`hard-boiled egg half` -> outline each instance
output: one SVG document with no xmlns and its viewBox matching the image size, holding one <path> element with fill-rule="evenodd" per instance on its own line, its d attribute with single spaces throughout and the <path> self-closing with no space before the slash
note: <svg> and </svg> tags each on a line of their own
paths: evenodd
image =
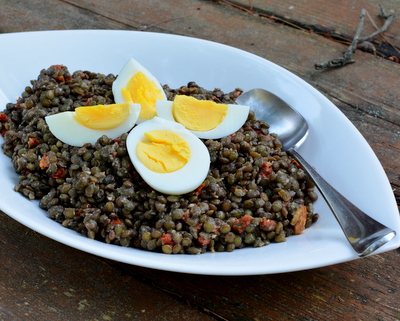
<svg viewBox="0 0 400 321">
<path fill-rule="evenodd" d="M 103 135 L 105 135 L 112 139 L 114 139 L 127 132 L 135 125 L 140 112 L 140 105 L 132 103 L 124 103 L 118 104 L 102 105 L 79 107 L 72 111 L 63 112 L 47 116 L 45 118 L 50 130 L 56 138 L 63 142 L 73 146 L 82 146 L 87 143 L 95 144 L 98 139 Z"/>
<path fill-rule="evenodd" d="M 132 162 L 134 166 L 144 181 L 151 187 L 160 192 L 171 195 L 179 195 L 187 193 L 194 190 L 201 185 L 208 173 L 210 164 L 210 158 L 208 150 L 201 140 L 185 128 L 181 124 L 158 117 L 154 118 L 138 125 L 132 129 L 127 138 L 127 149 Z"/>
<path fill-rule="evenodd" d="M 207 100 L 199 100 L 191 96 L 181 95 L 176 95 L 173 101 L 157 101 L 157 113 L 159 117 L 180 123 L 198 137 L 206 139 L 217 139 L 231 134 L 240 129 L 247 119 L 249 112 L 249 106 L 230 104 L 222 104 Z"/>
<path fill-rule="evenodd" d="M 114 82 L 112 88 L 115 102 L 120 103 L 132 101 L 132 102 L 141 104 L 141 111 L 137 123 L 139 123 L 151 119 L 156 116 L 156 100 L 167 100 L 166 96 L 162 87 L 156 78 L 144 67 L 138 62 L 132 58 L 124 66 Z"/>
</svg>

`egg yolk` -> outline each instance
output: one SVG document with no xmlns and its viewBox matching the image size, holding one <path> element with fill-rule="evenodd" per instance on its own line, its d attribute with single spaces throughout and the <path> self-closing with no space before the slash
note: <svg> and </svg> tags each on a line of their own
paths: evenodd
<svg viewBox="0 0 400 321">
<path fill-rule="evenodd" d="M 171 173 L 185 166 L 190 158 L 190 148 L 187 142 L 179 135 L 169 130 L 154 130 L 144 133 L 146 140 L 139 142 L 136 147 L 136 153 L 140 161 L 149 169 L 158 173 Z"/>
<path fill-rule="evenodd" d="M 79 107 L 75 109 L 75 113 L 74 117 L 75 121 L 85 127 L 97 130 L 103 130 L 115 128 L 122 124 L 126 119 L 129 115 L 130 112 L 129 103 L 122 103 L 120 104 L 100 105 L 83 107 Z"/>
<path fill-rule="evenodd" d="M 141 72 L 137 72 L 129 81 L 127 85 L 125 91 L 123 88 L 122 93 L 123 97 L 128 101 L 131 101 L 135 103 L 139 103 L 141 105 L 140 118 L 148 120 L 156 116 L 156 101 L 165 99 L 161 91 L 155 82 L 147 78 L 145 74 Z"/>
<path fill-rule="evenodd" d="M 174 100 L 173 107 L 173 115 L 176 121 L 180 123 L 188 129 L 195 131 L 208 131 L 214 129 L 222 122 L 226 115 L 229 107 L 225 104 L 218 104 L 212 101 L 206 100 L 199 100 L 191 96 L 177 95 Z"/>
</svg>

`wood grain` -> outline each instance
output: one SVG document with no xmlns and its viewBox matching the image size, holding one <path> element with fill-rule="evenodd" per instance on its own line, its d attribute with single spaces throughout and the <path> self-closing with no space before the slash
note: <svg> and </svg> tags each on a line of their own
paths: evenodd
<svg viewBox="0 0 400 321">
<path fill-rule="evenodd" d="M 83 320 L 170 320 L 179 314 L 183 319 L 192 320 L 213 320 L 207 315 L 199 314 L 196 309 L 188 307 L 184 300 L 176 300 L 170 295 L 126 272 L 115 268 L 109 262 L 53 241 L 28 229 L 0 212 L 0 221 L 2 225 L 0 239 L 0 320 L 58 320 L 62 321 Z"/>
<path fill-rule="evenodd" d="M 366 320 L 400 320 L 400 311 L 398 304 L 400 298 L 399 283 L 400 249 L 351 262 L 305 271 L 282 274 L 239 277 L 231 276 L 227 277 L 207 276 L 174 273 L 136 267 L 102 259 L 55 242 L 30 230 L 0 212 L 1 232 L 0 273 L 0 318 L 7 314 L 15 319 L 37 320 L 40 316 L 47 320 L 136 320 L 169 320 L 176 315 L 191 320 Z"/>
<path fill-rule="evenodd" d="M 386 14 L 397 14 L 398 4 L 397 0 L 389 0 L 384 2 L 376 0 L 361 0 L 357 1 L 337 0 L 333 2 L 316 0 L 300 1 L 292 0 L 284 1 L 262 0 L 233 0 L 231 1 L 219 1 L 223 5 L 238 5 L 250 11 L 257 12 L 262 15 L 277 19 L 278 22 L 292 24 L 291 26 L 314 31 L 320 35 L 330 38 L 337 37 L 338 41 L 352 39 L 358 26 L 361 10 L 366 9 L 367 15 L 363 27 L 361 35 L 363 37 L 373 33 L 382 26 L 384 20 L 380 15 L 381 12 L 380 5 L 384 7 Z M 400 50 L 400 36 L 398 32 L 400 26 L 400 22 L 397 18 L 383 36 L 379 36 L 375 39 L 377 44 L 383 46 L 385 42 L 394 54 L 399 54 L 393 46 Z"/>
<path fill-rule="evenodd" d="M 184 275 L 177 280 L 171 275 L 167 278 L 154 278 L 155 272 L 143 269 L 135 269 L 135 272 L 154 281 L 160 288 L 169 290 L 195 302 L 199 305 L 208 308 L 212 307 L 213 311 L 229 320 L 253 319 L 266 320 L 377 320 L 397 320 L 400 316 L 399 308 L 387 306 L 395 303 L 399 298 L 397 286 L 399 277 L 390 265 L 394 262 L 385 255 L 381 255 L 378 261 L 368 257 L 361 270 L 358 262 L 347 263 L 337 266 L 286 274 L 245 277 L 223 277 L 225 278 Z M 184 283 L 191 283 L 192 293 L 184 291 Z M 294 302 L 299 302 L 301 306 L 295 305 Z M 211 307 L 210 302 L 216 304 Z"/>
<path fill-rule="evenodd" d="M 217 277 L 174 273 L 129 266 L 90 255 L 55 242 L 28 229 L 0 212 L 0 320 L 119 320 L 123 319 L 166 320 L 175 318 L 193 320 L 378 320 L 392 321 L 400 320 L 400 269 L 400 249 L 354 261 L 306 271 L 273 275 L 238 277 Z M 315 71 L 314 64 L 340 56 L 346 46 L 315 33 L 299 29 L 223 4 L 219 1 L 181 0 L 114 0 L 67 0 L 1 0 L 0 21 L 0 32 L 71 29 L 113 29 L 136 30 L 177 34 L 215 41 L 236 47 L 263 57 L 291 71 L 319 90 L 343 112 L 363 135 L 379 158 L 394 189 L 394 193 L 400 202 L 400 90 L 400 64 L 358 51 L 355 55 L 356 63 L 342 68 L 324 72 Z M 377 25 L 382 21 L 376 17 L 379 0 L 344 1 L 333 2 L 313 0 L 304 1 L 234 0 L 236 4 L 249 6 L 262 12 L 271 13 L 301 25 L 315 25 L 351 37 L 356 27 L 361 8 L 366 8 Z M 385 35 L 390 42 L 398 47 L 400 42 L 400 22 L 397 18 Z M 400 10 L 400 1 L 387 0 L 384 6 L 398 14 Z M 373 25 L 366 20 L 365 32 L 375 31 Z"/>
</svg>

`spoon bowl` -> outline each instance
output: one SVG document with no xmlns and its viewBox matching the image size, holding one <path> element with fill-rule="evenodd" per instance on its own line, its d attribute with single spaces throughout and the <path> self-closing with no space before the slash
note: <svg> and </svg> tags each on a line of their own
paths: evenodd
<svg viewBox="0 0 400 321">
<path fill-rule="evenodd" d="M 282 144 L 282 149 L 291 155 L 300 165 L 313 181 L 328 205 L 338 222 L 350 244 L 359 256 L 365 256 L 373 252 L 394 238 L 396 232 L 378 222 L 355 206 L 326 181 L 296 150 L 306 139 L 308 132 L 308 125 L 303 116 L 280 98 L 272 93 L 263 89 L 254 89 L 244 93 L 236 99 L 236 103 L 243 105 L 248 105 L 254 112 L 257 119 L 263 120 L 270 125 L 270 133 L 276 133 Z"/>
<path fill-rule="evenodd" d="M 278 135 L 284 150 L 287 150 L 292 147 L 298 148 L 305 140 L 308 134 L 308 124 L 302 115 L 277 96 L 268 91 L 261 89 L 254 89 L 244 93 L 236 100 L 237 103 L 249 106 L 255 113 L 258 119 L 266 121 L 270 127 L 269 129 L 271 133 L 275 133 Z"/>
</svg>

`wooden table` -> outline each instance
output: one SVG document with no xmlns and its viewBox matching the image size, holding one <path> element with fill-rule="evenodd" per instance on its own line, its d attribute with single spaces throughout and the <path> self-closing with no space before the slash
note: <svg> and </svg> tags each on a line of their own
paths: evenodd
<svg viewBox="0 0 400 321">
<path fill-rule="evenodd" d="M 272 275 L 237 277 L 220 277 L 172 273 L 126 265 L 96 257 L 57 243 L 28 229 L 0 212 L 0 320 L 214 320 L 400 320 L 400 249 L 350 262 L 301 272 Z M 264 57 L 296 74 L 318 89 L 342 111 L 360 131 L 378 156 L 392 185 L 396 199 L 400 202 L 400 32 L 400 17 L 396 19 L 382 37 L 376 37 L 376 52 L 369 53 L 359 50 L 354 54 L 355 63 L 344 67 L 323 72 L 315 70 L 314 64 L 341 56 L 357 27 L 361 9 L 366 8 L 367 14 L 362 35 L 369 34 L 382 24 L 378 0 L 295 1 L 251 0 L 222 1 L 180 0 L 60 0 L 0 0 L 0 32 L 4 33 L 38 30 L 75 29 L 126 29 L 178 34 L 211 40 L 237 47 Z M 383 3 L 388 13 L 400 13 L 400 1 L 387 0 Z"/>
</svg>

